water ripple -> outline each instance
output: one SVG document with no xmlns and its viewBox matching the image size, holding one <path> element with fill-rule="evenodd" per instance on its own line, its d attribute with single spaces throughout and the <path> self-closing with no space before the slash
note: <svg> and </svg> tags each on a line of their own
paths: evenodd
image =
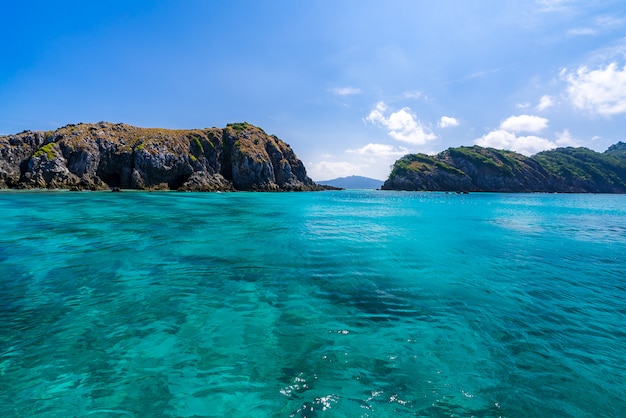
<svg viewBox="0 0 626 418">
<path fill-rule="evenodd" d="M 0 221 L 0 413 L 3 417 L 40 416 L 351 416 L 619 416 L 624 411 L 626 315 L 623 267 L 626 263 L 626 216 L 624 196 L 474 194 L 460 197 L 434 193 L 344 192 L 282 194 L 76 193 L 0 193 L 4 216 Z"/>
</svg>

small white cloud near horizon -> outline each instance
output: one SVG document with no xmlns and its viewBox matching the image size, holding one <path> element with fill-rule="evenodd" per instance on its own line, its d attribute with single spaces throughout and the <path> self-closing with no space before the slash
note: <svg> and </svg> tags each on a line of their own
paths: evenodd
<svg viewBox="0 0 626 418">
<path fill-rule="evenodd" d="M 453 117 L 444 116 L 443 115 L 437 125 L 441 128 L 454 127 L 459 125 L 459 123 L 457 119 Z"/>
<path fill-rule="evenodd" d="M 404 142 L 416 145 L 422 145 L 437 138 L 434 134 L 426 129 L 407 106 L 386 116 L 387 110 L 387 105 L 383 102 L 379 102 L 376 106 L 365 119 L 365 121 L 386 128 L 389 136 L 398 141 Z"/>
<path fill-rule="evenodd" d="M 500 129 L 516 133 L 525 132 L 529 132 L 536 133 L 546 128 L 548 123 L 548 119 L 536 116 L 523 114 L 525 115 L 512 116 L 501 122 Z"/>
<path fill-rule="evenodd" d="M 341 177 L 345 177 L 353 175 L 361 175 L 364 169 L 363 165 L 353 163 L 346 161 L 331 161 L 324 160 L 317 162 L 312 162 L 307 164 L 307 175 L 316 181 L 320 181 L 329 180 Z"/>
<path fill-rule="evenodd" d="M 335 87 L 337 88 L 332 88 L 330 91 L 334 94 L 340 96 L 346 96 L 359 94 L 363 91 L 361 89 L 352 87 Z"/>
<path fill-rule="evenodd" d="M 475 144 L 484 147 L 489 147 L 499 149 L 511 150 L 527 156 L 530 156 L 538 152 L 558 147 L 557 145 L 547 139 L 536 136 L 516 136 L 516 134 L 503 129 L 499 129 L 488 133 L 474 141 Z"/>
<path fill-rule="evenodd" d="M 499 129 L 490 132 L 475 140 L 474 143 L 480 146 L 514 151 L 527 156 L 533 155 L 539 152 L 560 147 L 571 146 L 580 146 L 581 142 L 571 136 L 570 132 L 566 129 L 556 135 L 556 140 L 552 141 L 546 138 L 534 135 L 524 135 L 518 136 L 517 134 L 521 132 L 538 132 L 547 126 L 548 120 L 544 118 L 540 118 L 527 115 L 520 115 L 528 118 L 516 119 L 509 118 L 502 123 Z"/>
<path fill-rule="evenodd" d="M 567 146 L 579 147 L 583 145 L 581 141 L 573 137 L 570 133 L 568 129 L 564 129 L 561 133 L 557 133 L 556 144 L 561 147 L 569 147 Z"/>
<path fill-rule="evenodd" d="M 547 95 L 545 95 L 541 97 L 539 102 L 536 108 L 538 111 L 542 111 L 551 107 L 554 106 L 554 102 L 551 96 Z"/>
<path fill-rule="evenodd" d="M 575 108 L 595 114 L 607 117 L 619 114 L 626 114 L 626 65 L 620 69 L 615 61 L 603 68 L 595 70 L 590 70 L 584 65 L 574 72 L 569 71 L 566 69 L 561 70 L 561 77 L 568 83 L 567 92 L 568 96 Z"/>
<path fill-rule="evenodd" d="M 383 180 L 387 178 L 390 172 L 391 166 L 397 159 L 412 152 L 409 148 L 385 144 L 369 143 L 360 148 L 345 150 L 343 156 L 337 158 L 328 154 L 322 154 L 320 161 L 307 163 L 307 174 L 315 181 L 322 181 L 355 175 Z"/>
</svg>

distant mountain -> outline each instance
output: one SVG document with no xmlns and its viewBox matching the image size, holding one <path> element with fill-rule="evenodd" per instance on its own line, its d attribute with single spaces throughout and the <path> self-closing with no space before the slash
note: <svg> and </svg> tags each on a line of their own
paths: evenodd
<svg viewBox="0 0 626 418">
<path fill-rule="evenodd" d="M 433 156 L 422 154 L 409 154 L 396 161 L 389 177 L 381 189 L 388 190 L 463 191 L 518 192 L 608 193 L 626 193 L 626 144 L 619 142 L 602 154 L 586 148 L 576 148 L 570 147 L 541 152 L 529 158 L 515 152 L 477 146 L 452 148 Z"/>
<path fill-rule="evenodd" d="M 383 185 L 383 181 L 371 178 L 359 176 L 349 176 L 323 181 L 318 181 L 317 184 L 322 185 L 337 187 L 347 189 L 379 189 Z"/>
</svg>

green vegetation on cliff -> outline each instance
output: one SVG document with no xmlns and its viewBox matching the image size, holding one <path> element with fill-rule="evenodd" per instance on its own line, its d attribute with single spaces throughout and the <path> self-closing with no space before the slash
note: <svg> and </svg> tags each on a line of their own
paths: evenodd
<svg viewBox="0 0 626 418">
<path fill-rule="evenodd" d="M 435 167 L 455 174 L 464 174 L 460 170 L 449 165 L 445 162 L 424 154 L 409 154 L 396 161 L 392 169 L 391 176 L 397 176 L 405 174 L 409 172 L 427 172 L 432 171 Z"/>
<path fill-rule="evenodd" d="M 388 180 L 383 184 L 383 189 L 417 190 L 519 192 L 581 192 L 604 193 L 626 193 L 626 144 L 621 142 L 612 146 L 603 154 L 584 148 L 560 148 L 539 153 L 531 158 L 511 151 L 493 149 L 478 146 L 451 148 L 437 155 L 411 154 L 400 158 L 394 165 Z"/>
<path fill-rule="evenodd" d="M 33 157 L 39 157 L 45 155 L 47 156 L 48 160 L 52 160 L 55 156 L 54 147 L 55 143 L 49 143 L 45 145 L 44 145 L 36 151 L 33 155 Z"/>
<path fill-rule="evenodd" d="M 503 150 L 499 150 L 491 148 L 485 148 L 478 146 L 467 147 L 451 148 L 447 151 L 453 159 L 464 158 L 476 165 L 485 167 L 503 175 L 509 176 L 513 176 L 513 168 L 520 165 L 519 160 L 515 158 L 516 154 L 512 152 Z"/>
<path fill-rule="evenodd" d="M 620 141 L 620 142 L 617 143 L 610 146 L 605 153 L 609 155 L 626 157 L 626 143 Z"/>
<path fill-rule="evenodd" d="M 599 153 L 585 148 L 562 148 L 552 151 L 542 152 L 532 157 L 555 176 L 564 180 L 568 183 L 584 183 L 605 191 L 613 189 L 622 191 L 626 189 L 626 154 L 614 152 Z"/>
</svg>

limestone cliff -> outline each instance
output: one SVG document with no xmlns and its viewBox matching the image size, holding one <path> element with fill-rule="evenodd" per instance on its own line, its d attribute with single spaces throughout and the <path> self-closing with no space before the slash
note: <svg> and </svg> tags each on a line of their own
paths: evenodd
<svg viewBox="0 0 626 418">
<path fill-rule="evenodd" d="M 514 152 L 476 146 L 452 148 L 433 156 L 421 154 L 410 154 L 396 161 L 389 177 L 382 188 L 388 190 L 462 191 L 519 192 L 621 193 L 626 193 L 626 145 L 621 142 L 612 146 L 603 154 L 584 148 L 560 148 L 544 152 L 528 157 Z"/>
<path fill-rule="evenodd" d="M 77 190 L 103 190 L 111 188 L 121 188 L 155 190 L 209 191 L 227 190 L 288 191 L 320 190 L 324 187 L 316 185 L 307 175 L 305 168 L 288 144 L 273 135 L 268 135 L 261 129 L 246 123 L 229 124 L 226 128 L 215 128 L 188 130 L 153 129 L 101 122 L 96 124 L 68 125 L 54 131 L 42 132 L 26 131 L 16 135 L 0 136 L 0 188 L 61 188 Z"/>
</svg>

